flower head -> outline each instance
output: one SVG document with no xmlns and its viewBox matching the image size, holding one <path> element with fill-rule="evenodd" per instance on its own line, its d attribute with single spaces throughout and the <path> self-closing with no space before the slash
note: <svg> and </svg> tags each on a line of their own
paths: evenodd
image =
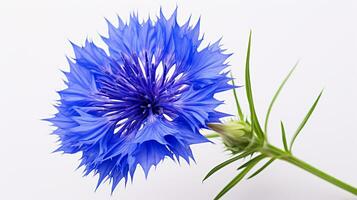
<svg viewBox="0 0 357 200">
<path fill-rule="evenodd" d="M 60 102 L 57 107 L 58 111 L 53 118 L 49 119 L 57 128 L 53 133 L 59 136 L 60 147 L 58 151 L 71 154 L 82 152 L 81 165 L 85 167 L 84 172 L 86 176 L 92 172 L 99 175 L 98 187 L 103 180 L 111 179 L 113 191 L 121 179 L 125 179 L 126 184 L 129 175 L 132 179 L 138 164 L 142 167 L 147 176 L 151 166 L 155 166 L 166 157 L 178 160 L 180 156 L 187 161 L 193 158 L 190 145 L 209 141 L 199 133 L 200 129 L 207 128 L 207 124 L 217 122 L 226 115 L 215 110 L 222 102 L 215 99 L 213 94 L 233 88 L 227 83 L 230 79 L 221 71 L 227 67 L 226 60 L 230 55 L 224 53 L 218 42 L 198 50 L 202 40 L 199 35 L 199 22 L 192 28 L 188 22 L 181 26 L 177 23 L 176 10 L 169 19 L 165 18 L 161 12 L 156 21 L 149 19 L 141 23 L 136 15 L 131 16 L 130 21 L 126 24 L 119 18 L 118 28 L 108 22 L 108 37 L 102 37 L 109 49 L 109 53 L 88 40 L 83 47 L 73 44 L 75 58 L 69 59 L 70 71 L 65 73 L 67 78 L 67 88 L 59 92 Z"/>
</svg>

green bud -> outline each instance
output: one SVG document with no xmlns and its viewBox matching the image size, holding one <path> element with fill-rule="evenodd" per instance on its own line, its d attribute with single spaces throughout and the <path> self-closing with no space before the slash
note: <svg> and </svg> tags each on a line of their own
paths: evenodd
<svg viewBox="0 0 357 200">
<path fill-rule="evenodd" d="M 254 141 L 253 141 L 255 138 L 252 132 L 251 126 L 247 122 L 238 120 L 232 120 L 222 124 L 209 124 L 208 126 L 213 130 L 220 134 L 221 137 L 224 143 L 228 150 L 232 151 L 233 154 L 239 153 L 246 149 L 247 147 L 251 146 Z"/>
</svg>

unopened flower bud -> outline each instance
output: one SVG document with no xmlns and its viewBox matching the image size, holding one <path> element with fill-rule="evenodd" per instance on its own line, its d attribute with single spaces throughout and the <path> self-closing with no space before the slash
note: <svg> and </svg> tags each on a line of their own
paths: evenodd
<svg viewBox="0 0 357 200">
<path fill-rule="evenodd" d="M 246 149 L 253 141 L 254 137 L 252 133 L 251 127 L 247 122 L 235 120 L 231 120 L 226 123 L 222 124 L 209 124 L 208 126 L 213 130 L 220 134 L 221 137 L 224 143 L 228 150 L 232 151 L 234 153 L 238 153 Z"/>
</svg>

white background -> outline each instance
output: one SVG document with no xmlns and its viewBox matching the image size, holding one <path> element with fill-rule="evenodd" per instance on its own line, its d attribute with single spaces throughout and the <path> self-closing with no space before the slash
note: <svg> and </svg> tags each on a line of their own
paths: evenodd
<svg viewBox="0 0 357 200">
<path fill-rule="evenodd" d="M 168 159 L 151 171 L 147 181 L 139 169 L 133 183 L 124 188 L 122 183 L 111 197 L 109 184 L 103 185 L 94 193 L 97 177 L 82 178 L 81 169 L 76 171 L 80 155 L 50 154 L 56 147 L 56 137 L 50 135 L 52 128 L 40 119 L 49 117 L 56 112 L 52 105 L 58 97 L 56 91 L 64 88 L 62 70 L 68 70 L 65 55 L 73 55 L 68 39 L 81 45 L 87 37 L 102 45 L 97 34 L 106 34 L 106 24 L 104 17 L 115 23 L 117 13 L 127 21 L 130 12 L 137 11 L 141 17 L 156 16 L 161 5 L 167 16 L 177 5 L 179 9 L 179 19 L 182 24 L 191 14 L 194 22 L 201 16 L 201 31 L 205 33 L 205 43 L 212 42 L 223 36 L 224 47 L 235 53 L 229 60 L 238 83 L 243 84 L 243 66 L 249 30 L 253 29 L 252 64 L 252 78 L 258 112 L 263 118 L 268 103 L 279 83 L 296 61 L 300 59 L 300 65 L 283 92 L 273 111 L 269 135 L 273 143 L 280 145 L 279 121 L 283 119 L 290 136 L 322 88 L 326 90 L 310 121 L 296 142 L 295 152 L 297 156 L 357 187 L 357 132 L 356 128 L 357 116 L 357 60 L 357 1 L 287 1 L 149 1 L 62 0 L 58 1 L 10 1 L 0 0 L 0 7 L 0 199 L 60 200 L 149 199 L 161 200 L 172 199 L 211 199 L 237 173 L 235 169 L 238 164 L 226 168 L 202 184 L 201 180 L 209 169 L 229 157 L 221 145 L 206 144 L 193 146 L 197 164 L 179 166 Z M 256 178 L 248 181 L 244 180 L 222 199 L 238 199 L 293 200 L 298 199 L 351 200 L 356 198 L 352 195 L 313 176 L 291 165 L 277 161 Z M 231 92 L 219 95 L 228 103 L 219 110 L 234 114 L 235 109 Z M 239 89 L 241 99 L 244 90 Z"/>
</svg>

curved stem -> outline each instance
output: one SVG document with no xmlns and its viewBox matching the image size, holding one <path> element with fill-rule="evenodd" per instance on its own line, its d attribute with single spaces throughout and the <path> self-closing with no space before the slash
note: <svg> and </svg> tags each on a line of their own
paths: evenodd
<svg viewBox="0 0 357 200">
<path fill-rule="evenodd" d="M 293 156 L 292 156 L 285 159 L 284 160 L 299 167 L 304 170 L 309 172 L 325 180 L 326 181 L 331 183 L 335 185 L 340 188 L 350 192 L 355 195 L 357 195 L 357 188 L 354 187 L 332 176 L 318 169 L 299 159 Z"/>
<path fill-rule="evenodd" d="M 326 173 L 320 170 L 301 160 L 297 158 L 288 152 L 282 150 L 272 145 L 267 145 L 266 149 L 265 147 L 263 151 L 263 152 L 268 154 L 269 155 L 278 159 L 283 160 L 296 166 L 328 182 L 340 188 L 353 194 L 357 196 L 357 188 L 350 185 Z"/>
</svg>

